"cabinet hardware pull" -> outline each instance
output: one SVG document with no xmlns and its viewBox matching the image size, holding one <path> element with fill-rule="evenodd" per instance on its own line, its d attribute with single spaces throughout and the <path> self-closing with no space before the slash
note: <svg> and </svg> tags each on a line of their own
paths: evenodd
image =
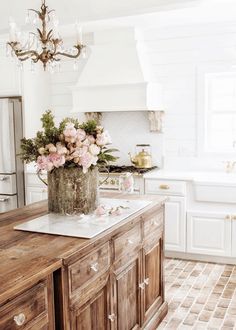
<svg viewBox="0 0 236 330">
<path fill-rule="evenodd" d="M 20 315 L 14 316 L 14 322 L 15 322 L 17 326 L 22 326 L 24 323 L 26 319 L 25 315 L 22 313 L 18 314 Z"/>
<path fill-rule="evenodd" d="M 4 177 L 0 177 L 0 181 L 5 181 L 9 178 L 6 176 L 2 176 Z"/>
<path fill-rule="evenodd" d="M 9 199 L 10 198 L 0 198 L 0 202 L 7 202 Z"/>
<path fill-rule="evenodd" d="M 95 272 L 98 272 L 99 269 L 98 264 L 99 263 L 95 263 L 91 265 L 90 268 L 92 270 Z"/>
<path fill-rule="evenodd" d="M 171 188 L 169 186 L 165 184 L 162 184 L 159 186 L 160 189 L 167 190 Z"/>
<path fill-rule="evenodd" d="M 146 284 L 148 287 L 149 283 L 149 278 L 148 278 L 144 279 L 145 286 Z"/>
<path fill-rule="evenodd" d="M 139 284 L 139 289 L 140 287 L 143 291 L 145 288 L 145 283 L 144 282 Z"/>
<path fill-rule="evenodd" d="M 226 215 L 225 218 L 225 220 L 231 220 L 231 215 Z"/>
<path fill-rule="evenodd" d="M 127 239 L 128 244 L 132 245 L 133 244 L 134 244 L 133 240 L 129 239 Z"/>
<path fill-rule="evenodd" d="M 108 314 L 108 319 L 112 322 L 114 322 L 116 317 L 115 318 L 115 314 L 110 314 L 109 316 Z"/>
</svg>

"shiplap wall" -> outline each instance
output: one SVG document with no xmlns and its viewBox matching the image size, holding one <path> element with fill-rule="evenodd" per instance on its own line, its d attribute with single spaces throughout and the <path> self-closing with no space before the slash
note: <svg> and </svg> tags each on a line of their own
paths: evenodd
<svg viewBox="0 0 236 330">
<path fill-rule="evenodd" d="M 161 82 L 163 86 L 165 107 L 166 105 L 164 144 L 161 136 L 147 132 L 147 123 L 141 120 L 139 124 L 136 128 L 139 132 L 139 142 L 143 138 L 143 142 L 148 139 L 151 144 L 155 145 L 155 157 L 158 153 L 158 163 L 160 160 L 160 154 L 165 155 L 165 164 L 169 167 L 173 166 L 183 168 L 183 164 L 197 168 L 212 167 L 213 159 L 199 158 L 197 147 L 198 132 L 197 129 L 197 113 L 199 110 L 198 101 L 198 90 L 204 87 L 198 85 L 198 73 L 202 67 L 206 68 L 214 65 L 214 67 L 225 65 L 226 69 L 232 70 L 232 64 L 236 64 L 236 24 L 220 24 L 216 24 L 185 26 L 166 28 L 154 28 L 145 30 L 144 37 L 146 45 L 148 49 L 148 57 L 152 67 L 152 80 Z M 58 119 L 66 116 L 72 107 L 72 101 L 71 92 L 69 87 L 75 84 L 86 60 L 81 60 L 80 68 L 79 72 L 73 72 L 73 63 L 67 62 L 62 65 L 62 73 L 54 74 L 51 78 L 52 94 L 52 106 Z M 127 115 L 127 127 L 132 124 L 135 114 L 131 116 Z M 106 114 L 107 123 L 112 122 L 112 118 L 113 114 Z M 214 159 L 214 166 L 222 166 L 220 159 L 217 164 Z M 131 136 L 131 143 L 135 145 L 135 137 Z M 115 125 L 111 128 L 119 131 L 120 127 Z M 123 140 L 118 142 L 127 144 L 127 141 Z M 137 115 L 137 120 L 141 117 Z M 114 132 L 115 136 L 119 132 Z M 122 148 L 122 144 L 117 147 Z"/>
<path fill-rule="evenodd" d="M 165 163 L 167 167 L 178 168 L 189 167 L 195 169 L 217 168 L 223 167 L 221 157 L 214 159 L 206 156 L 202 157 L 201 151 L 198 147 L 198 139 L 199 135 L 198 126 L 198 118 L 202 118 L 198 113 L 204 111 L 202 104 L 203 103 L 199 96 L 204 88 L 203 81 L 199 79 L 199 75 L 203 72 L 212 72 L 212 68 L 220 71 L 224 70 L 235 70 L 232 65 L 236 63 L 236 24 L 220 24 L 215 24 L 175 27 L 171 28 L 147 30 L 145 34 L 146 44 L 149 50 L 149 56 L 153 69 L 152 73 L 153 79 L 162 83 L 164 94 L 164 100 L 166 108 L 165 125 Z"/>
</svg>

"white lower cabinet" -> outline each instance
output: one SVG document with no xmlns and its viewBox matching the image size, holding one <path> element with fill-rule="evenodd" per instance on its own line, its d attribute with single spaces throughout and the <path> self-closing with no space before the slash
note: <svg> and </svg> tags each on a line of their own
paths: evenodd
<svg viewBox="0 0 236 330">
<path fill-rule="evenodd" d="M 147 194 L 164 195 L 169 197 L 165 204 L 165 251 L 186 252 L 186 191 L 186 182 L 180 181 L 160 179 L 145 179 L 145 193 Z"/>
<path fill-rule="evenodd" d="M 232 257 L 236 257 L 236 215 L 233 216 L 232 225 Z"/>
<path fill-rule="evenodd" d="M 171 196 L 165 204 L 165 250 L 185 252 L 186 248 L 186 197 L 173 197 Z"/>
<path fill-rule="evenodd" d="M 26 203 L 29 204 L 37 202 L 42 200 L 46 200 L 48 198 L 47 191 L 47 187 L 38 177 L 36 173 L 26 173 L 26 177 L 25 175 L 26 180 L 25 184 L 26 188 Z M 46 178 L 46 174 L 42 176 L 45 181 Z"/>
<path fill-rule="evenodd" d="M 27 188 L 27 192 L 26 196 L 27 200 L 27 204 L 29 204 L 43 200 L 46 200 L 47 198 L 47 188 L 35 187 L 31 186 L 33 187 L 28 186 Z"/>
<path fill-rule="evenodd" d="M 207 255 L 222 256 L 231 256 L 231 218 L 225 214 L 210 213 L 200 212 L 187 212 L 187 252 Z"/>
</svg>

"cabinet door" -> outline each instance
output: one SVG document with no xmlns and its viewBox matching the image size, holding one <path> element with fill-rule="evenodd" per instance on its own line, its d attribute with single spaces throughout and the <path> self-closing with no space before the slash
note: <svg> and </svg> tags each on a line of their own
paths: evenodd
<svg viewBox="0 0 236 330">
<path fill-rule="evenodd" d="M 223 256 L 231 256 L 231 219 L 224 214 L 203 213 L 197 212 L 192 212 L 187 214 L 187 252 L 194 253 L 210 255 Z"/>
<path fill-rule="evenodd" d="M 72 329 L 81 330 L 103 330 L 110 329 L 109 318 L 109 286 L 107 285 L 98 293 L 83 306 L 79 309 L 77 313 L 75 322 L 73 325 Z"/>
<path fill-rule="evenodd" d="M 168 201 L 165 204 L 165 250 L 186 252 L 186 201 L 185 197 L 169 197 Z"/>
<path fill-rule="evenodd" d="M 35 187 L 27 187 L 27 204 L 29 204 L 43 200 L 47 199 L 47 188 Z"/>
<path fill-rule="evenodd" d="M 122 271 L 114 272 L 113 277 L 113 290 L 114 306 L 115 328 L 120 330 L 124 330 L 139 329 L 141 322 L 141 315 L 140 308 L 141 304 L 140 299 L 140 283 L 141 278 L 140 274 L 141 260 L 141 254 L 136 259 L 132 261 L 124 267 Z"/>
<path fill-rule="evenodd" d="M 157 238 L 156 242 L 152 244 L 145 246 L 143 252 L 143 258 L 144 262 L 143 264 L 144 268 L 143 277 L 144 289 L 143 287 L 144 303 L 144 321 L 147 321 L 158 309 L 164 301 L 163 274 L 162 268 L 163 260 L 163 252 L 162 246 L 163 242 L 161 236 L 159 239 Z"/>
<path fill-rule="evenodd" d="M 232 216 L 232 257 L 236 257 L 236 214 L 235 214 L 233 215 Z"/>
</svg>

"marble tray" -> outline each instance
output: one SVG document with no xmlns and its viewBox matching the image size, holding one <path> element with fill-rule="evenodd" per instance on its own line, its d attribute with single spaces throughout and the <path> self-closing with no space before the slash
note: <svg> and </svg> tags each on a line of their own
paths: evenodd
<svg viewBox="0 0 236 330">
<path fill-rule="evenodd" d="M 104 216 L 98 216 L 94 214 L 90 215 L 76 216 L 72 216 L 52 214 L 48 214 L 26 222 L 21 224 L 14 227 L 15 230 L 19 230 L 33 232 L 49 234 L 75 237 L 84 238 L 91 238 L 97 235 L 132 215 L 147 206 L 152 202 L 144 200 L 131 200 L 109 199 L 100 199 L 100 204 L 105 206 L 106 210 L 120 206 L 124 207 L 122 210 L 122 214 L 118 215 L 108 215 L 108 211 Z"/>
</svg>

